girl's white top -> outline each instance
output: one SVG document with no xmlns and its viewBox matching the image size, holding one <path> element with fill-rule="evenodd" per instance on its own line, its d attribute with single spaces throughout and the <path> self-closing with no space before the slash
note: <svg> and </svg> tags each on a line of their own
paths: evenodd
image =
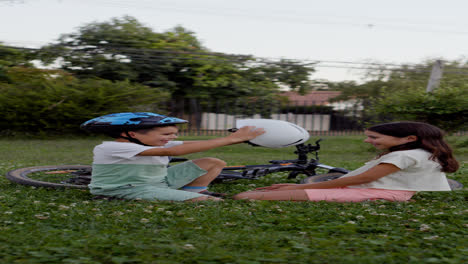
<svg viewBox="0 0 468 264">
<path fill-rule="evenodd" d="M 391 152 L 368 162 L 363 166 L 343 176 L 344 177 L 354 176 L 362 173 L 379 164 L 384 163 L 393 164 L 402 170 L 390 174 L 370 183 L 348 186 L 350 188 L 372 188 L 397 190 L 420 191 L 450 191 L 451 189 L 448 183 L 445 173 L 441 171 L 441 167 L 439 163 L 429 159 L 432 154 L 422 149 L 407 150 Z"/>
</svg>

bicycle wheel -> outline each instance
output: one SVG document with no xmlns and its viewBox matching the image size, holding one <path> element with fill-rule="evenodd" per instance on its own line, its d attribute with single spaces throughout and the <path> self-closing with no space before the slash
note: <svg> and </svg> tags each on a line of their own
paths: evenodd
<svg viewBox="0 0 468 264">
<path fill-rule="evenodd" d="M 59 166 L 41 166 L 22 168 L 7 172 L 6 178 L 11 181 L 19 184 L 38 187 L 65 188 L 71 188 L 86 189 L 91 179 L 91 166 L 85 165 L 63 165 Z"/>
<path fill-rule="evenodd" d="M 339 178 L 344 175 L 345 175 L 344 173 L 334 172 L 330 173 L 320 174 L 305 178 L 299 183 L 303 184 L 314 183 L 327 181 L 332 180 Z"/>
<path fill-rule="evenodd" d="M 450 187 L 452 191 L 453 190 L 459 190 L 463 189 L 463 184 L 455 180 L 451 179 L 447 179 Z"/>
</svg>

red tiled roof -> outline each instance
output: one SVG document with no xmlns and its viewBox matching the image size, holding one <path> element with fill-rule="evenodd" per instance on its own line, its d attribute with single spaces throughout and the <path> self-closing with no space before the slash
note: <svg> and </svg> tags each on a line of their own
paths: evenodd
<svg viewBox="0 0 468 264">
<path fill-rule="evenodd" d="M 284 92 L 280 95 L 288 97 L 289 101 L 294 103 L 307 105 L 311 104 L 318 105 L 328 104 L 330 99 L 338 96 L 342 93 L 338 91 L 312 91 L 307 94 L 303 95 L 300 95 L 296 92 L 288 91 L 290 92 Z"/>
</svg>

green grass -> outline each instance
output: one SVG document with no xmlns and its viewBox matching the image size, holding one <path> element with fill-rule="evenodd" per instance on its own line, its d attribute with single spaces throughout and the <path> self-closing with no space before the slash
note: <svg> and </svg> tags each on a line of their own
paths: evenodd
<svg viewBox="0 0 468 264">
<path fill-rule="evenodd" d="M 303 202 L 233 201 L 196 203 L 94 200 L 86 190 L 57 190 L 31 187 L 14 184 L 2 177 L 0 181 L 0 263 L 247 263 L 464 263 L 468 262 L 467 189 L 450 192 L 420 192 L 410 202 L 319 203 Z M 28 166 L 66 164 L 91 164 L 92 149 L 101 139 L 63 138 L 50 140 L 0 139 L 0 172 L 3 176 L 9 170 Z M 375 154 L 358 136 L 324 138 L 320 155 L 322 163 L 351 169 L 356 168 Z M 230 165 L 263 163 L 272 159 L 294 159 L 293 149 L 266 149 L 242 144 L 191 155 L 190 158 L 213 156 L 226 160 Z M 257 181 L 240 181 L 213 185 L 211 189 L 233 194 L 267 184 L 286 181 L 286 174 L 274 174 Z M 468 149 L 465 138 L 450 138 L 456 149 L 456 156 L 462 164 L 460 171 L 449 176 L 468 186 Z"/>
</svg>

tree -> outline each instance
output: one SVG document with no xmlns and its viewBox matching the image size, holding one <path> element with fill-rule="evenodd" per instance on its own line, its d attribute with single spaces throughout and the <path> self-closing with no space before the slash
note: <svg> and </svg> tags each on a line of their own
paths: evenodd
<svg viewBox="0 0 468 264">
<path fill-rule="evenodd" d="M 193 36 L 191 40 L 190 32 L 185 32 L 179 28 L 173 31 L 159 34 L 144 26 L 135 19 L 130 17 L 125 17 L 121 19 L 116 18 L 104 23 L 94 23 L 81 27 L 78 33 L 65 34 L 60 37 L 57 44 L 53 44 L 42 48 L 42 60 L 50 63 L 59 57 L 63 62 L 61 68 L 74 74 L 79 78 L 97 77 L 114 81 L 128 80 L 145 84 L 164 86 L 172 86 L 163 73 L 172 69 L 173 56 L 169 53 L 159 52 L 152 52 L 156 48 L 166 46 L 165 51 L 178 50 L 195 50 L 200 49 L 199 44 Z"/>
<path fill-rule="evenodd" d="M 464 72 L 468 73 L 466 62 L 458 61 L 445 62 L 444 73 L 438 89 L 432 93 L 426 93 L 426 87 L 434 61 L 429 60 L 415 65 L 406 65 L 390 70 L 385 67 L 368 71 L 367 76 L 370 80 L 361 84 L 351 82 L 329 83 L 329 88 L 343 92 L 340 96 L 333 99 L 333 101 L 348 100 L 355 100 L 358 105 L 364 108 L 358 121 L 366 126 L 371 123 L 400 120 L 410 120 L 427 122 L 438 126 L 450 132 L 466 129 L 468 106 L 466 79 Z"/>
<path fill-rule="evenodd" d="M 49 132 L 56 133 L 78 132 L 80 123 L 97 116 L 114 112 L 137 111 L 146 111 L 154 109 L 154 105 L 166 99 L 169 95 L 154 90 L 140 84 L 132 84 L 127 81 L 113 81 L 98 79 L 77 79 L 70 74 L 60 70 L 48 70 L 23 67 L 12 67 L 7 71 L 9 82 L 0 82 L 0 112 L 2 116 L 0 120 L 0 132 L 5 133 L 13 131 L 19 131 L 27 133 Z"/>
<path fill-rule="evenodd" d="M 83 27 L 76 33 L 63 35 L 56 44 L 45 47 L 41 50 L 42 59 L 49 63 L 60 57 L 63 61 L 62 69 L 75 74 L 79 78 L 85 78 L 93 76 L 110 80 L 126 80 L 139 83 L 170 92 L 173 99 L 192 98 L 211 100 L 239 98 L 269 98 L 279 89 L 279 84 L 286 84 L 302 92 L 307 90 L 308 74 L 314 71 L 312 67 L 298 63 L 280 61 L 274 62 L 262 60 L 249 56 L 224 54 L 211 52 L 202 46 L 193 33 L 179 26 L 162 33 L 155 33 L 149 28 L 144 26 L 135 19 L 130 17 L 125 17 L 121 19 L 116 18 L 104 23 L 92 23 Z"/>
<path fill-rule="evenodd" d="M 376 112 L 381 114 L 390 115 L 392 120 L 410 120 L 430 123 L 443 129 L 450 133 L 468 129 L 468 85 L 465 83 L 458 86 L 449 86 L 445 85 L 440 87 L 431 93 L 426 92 L 424 86 L 417 89 L 388 93 L 384 92 L 380 98 L 376 99 L 375 103 L 372 109 Z"/>
<path fill-rule="evenodd" d="M 426 87 L 432 67 L 434 61 L 428 61 L 412 66 L 404 65 L 385 74 L 385 70 L 370 72 L 369 76 L 377 78 L 360 85 L 354 85 L 343 90 L 342 96 L 336 99 L 351 98 L 358 98 L 364 107 L 363 120 L 370 122 L 402 120 L 409 120 L 427 122 L 433 124 L 451 132 L 466 128 L 468 109 L 468 89 L 464 75 L 459 73 L 465 71 L 467 64 L 459 61 L 446 62 L 446 69 L 438 89 L 431 93 L 426 93 Z"/>
<path fill-rule="evenodd" d="M 468 87 L 465 76 L 462 73 L 467 70 L 468 63 L 457 61 L 451 62 L 446 62 L 445 68 L 445 72 L 438 88 L 431 92 L 426 92 L 427 79 L 423 80 L 415 78 L 410 89 L 395 91 L 384 91 L 381 97 L 375 100 L 373 109 L 378 113 L 389 115 L 392 120 L 401 120 L 403 119 L 427 122 L 437 126 L 451 133 L 461 130 L 468 129 Z M 422 69 L 426 72 L 430 72 L 432 66 L 432 62 L 427 62 Z"/>
<path fill-rule="evenodd" d="M 8 82 L 10 81 L 7 75 L 7 72 L 10 67 L 17 66 L 31 66 L 30 60 L 33 58 L 32 53 L 28 51 L 5 46 L 0 43 L 0 82 Z"/>
<path fill-rule="evenodd" d="M 364 106 L 370 106 L 375 98 L 380 97 L 384 91 L 388 93 L 405 90 L 411 90 L 426 85 L 433 63 L 432 61 L 427 61 L 422 63 L 413 65 L 402 65 L 399 67 L 390 69 L 384 65 L 377 67 L 368 70 L 365 77 L 366 81 L 360 84 L 353 81 L 340 82 L 336 83 L 328 83 L 329 89 L 337 90 L 342 92 L 340 96 L 333 99 L 335 101 L 355 99 L 360 104 Z"/>
<path fill-rule="evenodd" d="M 290 60 L 286 59 L 281 59 L 277 62 L 273 62 L 269 61 L 265 62 L 265 66 L 260 68 L 266 75 L 269 79 L 288 87 L 290 90 L 295 91 L 302 95 L 306 94 L 306 93 L 312 89 L 309 78 L 310 74 L 314 72 L 313 63 L 303 63 L 299 61 Z"/>
</svg>

